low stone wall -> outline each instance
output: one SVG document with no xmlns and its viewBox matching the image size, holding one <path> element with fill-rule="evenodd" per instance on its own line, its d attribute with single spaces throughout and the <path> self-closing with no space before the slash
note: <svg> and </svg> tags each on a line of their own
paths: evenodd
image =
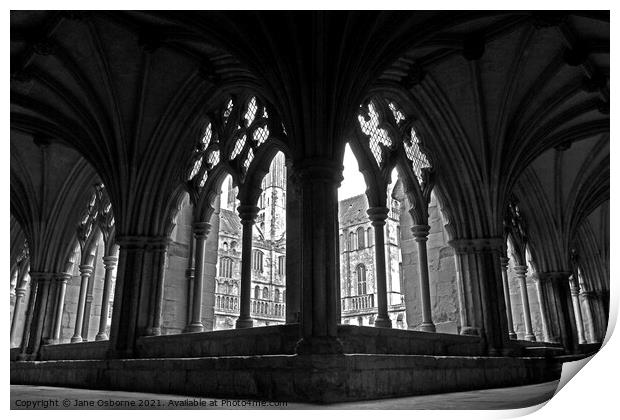
<svg viewBox="0 0 620 420">
<path fill-rule="evenodd" d="M 223 398 L 246 398 L 282 401 L 306 401 L 323 403 L 372 399 L 522 385 L 557 380 L 561 373 L 561 364 L 553 359 L 543 358 L 503 358 L 382 355 L 330 355 L 298 356 L 283 356 L 218 357 L 183 359 L 159 359 L 11 362 L 11 383 L 160 393 Z"/>
<path fill-rule="evenodd" d="M 299 324 L 294 324 L 283 325 L 253 328 L 181 334 L 164 336 L 140 337 L 137 341 L 136 357 L 141 358 L 166 357 L 193 357 L 216 356 L 258 355 L 281 354 L 294 354 L 296 344 L 299 339 Z"/>
<path fill-rule="evenodd" d="M 105 359 L 109 346 L 109 341 L 105 340 L 106 341 L 99 341 L 76 343 L 49 345 L 45 345 L 41 347 L 39 360 L 90 360 Z"/>
<path fill-rule="evenodd" d="M 338 335 L 343 344 L 345 353 L 384 354 L 435 355 L 458 356 L 470 356 L 482 354 L 481 339 L 477 336 L 468 336 L 393 329 L 339 325 L 338 330 Z"/>
</svg>

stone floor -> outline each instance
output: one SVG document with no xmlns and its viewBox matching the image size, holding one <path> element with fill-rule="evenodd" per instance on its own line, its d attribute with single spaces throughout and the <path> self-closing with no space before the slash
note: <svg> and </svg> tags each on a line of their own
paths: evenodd
<svg viewBox="0 0 620 420">
<path fill-rule="evenodd" d="M 558 381 L 534 385 L 454 393 L 357 402 L 340 403 L 327 405 L 318 405 L 299 403 L 277 403 L 243 400 L 225 400 L 219 399 L 186 397 L 175 395 L 169 395 L 67 388 L 39 386 L 11 385 L 10 392 L 11 409 L 194 409 L 355 409 L 359 410 L 378 409 L 457 409 L 461 410 L 476 409 L 512 409 L 528 407 L 545 402 L 553 396 L 558 385 Z"/>
</svg>

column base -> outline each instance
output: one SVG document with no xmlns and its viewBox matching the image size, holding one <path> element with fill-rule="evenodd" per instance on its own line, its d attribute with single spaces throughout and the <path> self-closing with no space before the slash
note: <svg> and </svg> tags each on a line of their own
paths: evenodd
<svg viewBox="0 0 620 420">
<path fill-rule="evenodd" d="M 536 337 L 534 335 L 530 334 L 529 335 L 525 335 L 525 337 L 524 337 L 526 341 L 530 341 L 534 342 L 536 341 Z"/>
<path fill-rule="evenodd" d="M 429 322 L 431 323 L 422 323 L 418 328 L 419 331 L 428 332 L 436 332 L 436 328 L 434 324 L 435 323 Z"/>
<path fill-rule="evenodd" d="M 204 332 L 204 327 L 202 323 L 200 322 L 198 323 L 193 323 L 188 325 L 186 329 L 188 333 Z"/>
<path fill-rule="evenodd" d="M 477 328 L 468 326 L 465 326 L 461 328 L 460 335 L 479 335 L 479 332 Z"/>
<path fill-rule="evenodd" d="M 344 352 L 342 344 L 337 337 L 325 336 L 320 336 L 318 337 L 311 337 L 301 338 L 296 345 L 295 350 L 296 354 L 302 355 L 307 354 L 341 354 Z"/>
<path fill-rule="evenodd" d="M 377 327 L 388 328 L 392 328 L 392 322 L 389 317 L 378 317 L 375 321 L 374 326 Z"/>
<path fill-rule="evenodd" d="M 104 341 L 109 339 L 106 333 L 98 333 L 95 338 L 95 341 Z"/>
<path fill-rule="evenodd" d="M 157 336 L 161 335 L 161 328 L 157 327 L 151 327 L 146 330 L 146 336 Z"/>
<path fill-rule="evenodd" d="M 71 336 L 71 343 L 78 343 L 83 342 L 83 340 L 81 336 L 77 336 L 75 334 L 72 338 Z"/>
<path fill-rule="evenodd" d="M 55 344 L 55 340 L 51 338 L 46 338 L 42 340 L 42 342 L 44 345 L 48 345 Z"/>
<path fill-rule="evenodd" d="M 516 333 L 514 332 L 510 332 L 509 335 L 509 339 L 513 340 L 517 340 L 518 338 Z"/>
<path fill-rule="evenodd" d="M 252 328 L 253 326 L 253 319 L 249 318 L 238 318 L 236 322 L 235 327 L 236 329 L 247 328 Z"/>
</svg>

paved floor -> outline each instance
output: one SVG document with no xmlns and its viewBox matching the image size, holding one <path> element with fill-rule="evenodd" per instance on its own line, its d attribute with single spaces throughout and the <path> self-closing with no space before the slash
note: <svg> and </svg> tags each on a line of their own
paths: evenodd
<svg viewBox="0 0 620 420">
<path fill-rule="evenodd" d="M 169 395 L 114 391 L 92 390 L 39 386 L 11 385 L 10 393 L 11 409 L 357 409 L 361 410 L 374 409 L 458 409 L 462 410 L 475 409 L 509 409 L 522 408 L 543 403 L 552 397 L 558 385 L 558 381 L 541 384 L 517 387 L 474 391 L 358 402 L 317 405 L 302 403 L 280 403 L 258 402 L 246 400 L 227 400 L 211 398 L 198 398 Z"/>
</svg>

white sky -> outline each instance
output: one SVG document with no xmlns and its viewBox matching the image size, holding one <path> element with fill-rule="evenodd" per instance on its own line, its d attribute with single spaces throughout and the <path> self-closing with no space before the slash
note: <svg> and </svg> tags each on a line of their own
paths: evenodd
<svg viewBox="0 0 620 420">
<path fill-rule="evenodd" d="M 343 174 L 344 178 L 338 191 L 338 200 L 340 201 L 344 199 L 365 193 L 366 189 L 365 181 L 363 176 L 359 169 L 358 163 L 348 143 L 346 145 L 343 163 L 344 167 Z"/>
</svg>

